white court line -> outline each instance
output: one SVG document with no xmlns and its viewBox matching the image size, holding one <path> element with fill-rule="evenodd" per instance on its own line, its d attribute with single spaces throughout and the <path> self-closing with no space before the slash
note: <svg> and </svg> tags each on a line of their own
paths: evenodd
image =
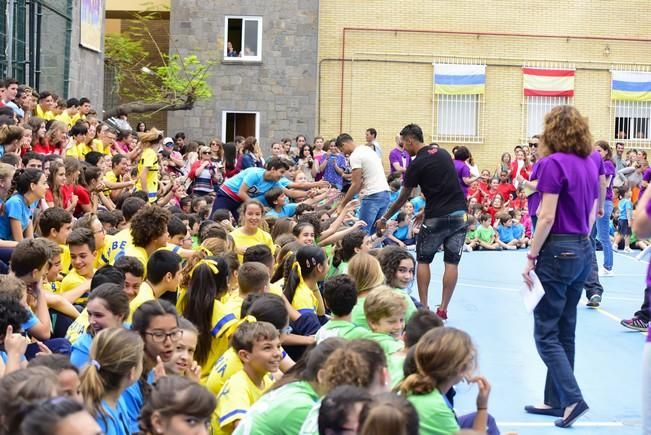
<svg viewBox="0 0 651 435">
<path fill-rule="evenodd" d="M 614 251 L 613 253 L 618 255 L 622 257 L 628 258 L 636 262 L 646 263 L 649 264 L 649 261 L 644 260 L 640 260 L 633 256 L 628 255 L 624 253 L 619 253 L 621 252 Z"/>
<path fill-rule="evenodd" d="M 520 292 L 519 289 L 503 287 L 499 287 L 489 286 L 474 284 L 461 283 L 457 283 L 457 286 L 462 286 L 467 287 L 488 289 L 499 290 L 510 292 Z M 615 296 L 610 296 L 608 293 L 605 297 L 605 299 L 610 299 L 615 300 L 626 301 L 639 302 L 640 298 L 631 298 Z"/>
<path fill-rule="evenodd" d="M 641 423 L 630 423 L 624 424 L 624 422 L 577 422 L 572 425 L 575 427 L 613 427 L 636 426 Z M 498 427 L 555 427 L 554 422 L 497 422 Z"/>
</svg>

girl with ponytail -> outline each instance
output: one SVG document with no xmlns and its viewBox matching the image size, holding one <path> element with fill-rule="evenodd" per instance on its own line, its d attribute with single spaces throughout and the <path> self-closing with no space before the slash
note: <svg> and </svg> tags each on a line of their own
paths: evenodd
<svg viewBox="0 0 651 435">
<path fill-rule="evenodd" d="M 127 435 L 131 433 L 130 428 L 134 426 L 134 422 L 130 421 L 127 406 L 122 394 L 128 387 L 139 379 L 142 370 L 143 350 L 143 343 L 141 339 L 136 333 L 120 328 L 110 328 L 102 331 L 96 336 L 93 342 L 90 355 L 91 361 L 81 375 L 80 388 L 86 407 L 94 417 L 105 434 L 109 435 Z"/>
<path fill-rule="evenodd" d="M 35 169 L 16 170 L 9 193 L 12 196 L 3 204 L 3 212 L 0 216 L 0 239 L 7 240 L 13 240 L 18 242 L 24 239 L 33 237 L 33 222 L 32 217 L 34 208 L 45 196 L 48 187 L 45 174 L 41 170 Z"/>
<path fill-rule="evenodd" d="M 314 245 L 301 247 L 293 254 L 287 256 L 284 262 L 291 265 L 284 283 L 283 293 L 294 309 L 298 311 L 299 317 L 294 319 L 291 313 L 292 321 L 291 325 L 295 335 L 313 336 L 321 326 L 320 317 L 325 315 L 325 308 L 322 296 L 319 290 L 318 283 L 324 280 L 328 270 L 328 260 L 323 249 Z M 304 349 L 294 347 L 286 349 L 293 359 L 297 359 Z"/>
<path fill-rule="evenodd" d="M 194 324 L 199 331 L 199 337 L 195 354 L 195 359 L 202 368 L 201 375 L 202 382 L 206 381 L 212 367 L 220 356 L 228 349 L 230 336 L 237 321 L 237 317 L 234 313 L 228 312 L 225 305 L 221 302 L 222 298 L 228 291 L 229 267 L 223 257 L 215 256 L 208 256 L 194 264 L 189 273 L 189 280 L 186 293 L 181 295 L 178 304 L 181 315 Z"/>
<path fill-rule="evenodd" d="M 417 369 L 416 373 L 407 376 L 399 386 L 400 393 L 408 399 L 417 410 L 420 420 L 420 433 L 424 435 L 433 434 L 456 434 L 462 427 L 491 435 L 500 434 L 493 418 L 487 412 L 488 399 L 490 392 L 490 385 L 484 377 L 473 375 L 476 365 L 477 353 L 469 335 L 463 331 L 449 327 L 431 329 L 416 343 L 414 359 Z M 477 383 L 479 390 L 476 401 L 477 405 L 477 412 L 457 418 L 445 395 L 451 387 L 464 380 L 470 383 Z"/>
</svg>

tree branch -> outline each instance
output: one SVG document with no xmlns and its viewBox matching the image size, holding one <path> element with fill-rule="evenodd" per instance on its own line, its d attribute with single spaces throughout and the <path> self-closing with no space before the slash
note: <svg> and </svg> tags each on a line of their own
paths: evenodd
<svg viewBox="0 0 651 435">
<path fill-rule="evenodd" d="M 126 115 L 133 113 L 144 113 L 164 111 L 169 111 L 192 110 L 194 106 L 195 100 L 194 96 L 188 95 L 185 101 L 174 103 L 170 101 L 164 101 L 147 103 L 141 102 L 131 102 L 120 105 L 104 113 L 104 119 Z"/>
</svg>

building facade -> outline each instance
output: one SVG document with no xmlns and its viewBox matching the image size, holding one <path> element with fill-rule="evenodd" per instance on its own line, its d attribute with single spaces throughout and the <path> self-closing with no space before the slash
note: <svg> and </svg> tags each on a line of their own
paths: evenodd
<svg viewBox="0 0 651 435">
<path fill-rule="evenodd" d="M 417 0 L 406 2 L 384 0 L 357 2 L 342 0 L 320 1 L 319 22 L 319 71 L 317 132 L 330 137 L 344 130 L 361 142 L 368 127 L 378 129 L 378 139 L 388 153 L 400 128 L 413 121 L 423 127 L 426 141 L 435 141 L 447 147 L 459 144 L 467 145 L 481 168 L 496 166 L 502 152 L 509 151 L 540 131 L 544 113 L 556 104 L 573 103 L 589 119 L 594 138 L 613 140 L 618 135 L 632 146 L 650 148 L 651 101 L 618 101 L 612 99 L 613 71 L 651 71 L 651 43 L 648 21 L 639 13 L 649 7 L 645 0 L 634 0 L 625 3 L 609 0 L 594 2 L 569 2 L 560 0 L 500 1 Z M 435 94 L 434 80 L 436 65 L 474 65 L 485 67 L 484 94 L 466 95 Z M 527 96 L 524 91 L 525 75 L 524 67 L 573 72 L 572 95 L 557 92 L 552 96 Z"/>
<path fill-rule="evenodd" d="M 104 1 L 90 2 L 95 9 L 95 39 L 98 43 L 94 50 L 82 45 L 81 0 L 0 0 L 0 76 L 16 78 L 20 83 L 25 83 L 38 90 L 48 90 L 63 98 L 74 97 L 88 97 L 97 109 L 101 110 L 103 102 L 103 31 Z"/>
<path fill-rule="evenodd" d="M 256 136 L 267 151 L 272 142 L 287 136 L 302 134 L 312 136 L 316 130 L 317 45 L 319 1 L 315 0 L 248 0 L 244 2 L 229 0 L 172 0 L 170 23 L 171 39 L 169 47 L 183 55 L 195 53 L 203 60 L 213 59 L 217 61 L 208 79 L 214 91 L 214 98 L 196 104 L 192 111 L 168 112 L 168 129 L 171 133 L 183 130 L 188 137 L 205 140 L 214 136 L 230 141 L 235 135 Z"/>
</svg>

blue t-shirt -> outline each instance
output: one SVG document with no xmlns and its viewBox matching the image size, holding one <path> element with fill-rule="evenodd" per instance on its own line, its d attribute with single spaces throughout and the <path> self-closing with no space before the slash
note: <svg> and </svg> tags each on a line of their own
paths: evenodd
<svg viewBox="0 0 651 435">
<path fill-rule="evenodd" d="M 76 342 L 72 345 L 72 349 L 70 357 L 70 360 L 73 365 L 79 369 L 81 369 L 89 362 L 90 356 L 89 358 L 90 348 L 92 343 L 93 337 L 87 332 L 81 335 L 80 335 Z"/>
<path fill-rule="evenodd" d="M 33 210 L 37 204 L 36 201 L 30 208 L 27 204 L 22 194 L 14 194 L 5 202 L 3 212 L 0 216 L 0 238 L 4 240 L 14 240 L 10 224 L 10 219 L 14 219 L 20 222 L 22 232 L 26 229 L 32 217 Z"/>
<path fill-rule="evenodd" d="M 514 240 L 513 227 L 507 227 L 500 224 L 497 228 L 497 231 L 500 242 L 501 241 L 504 243 L 508 243 Z"/>
<path fill-rule="evenodd" d="M 26 332 L 30 329 L 35 326 L 39 323 L 39 320 L 30 309 L 27 309 L 29 316 L 27 320 L 22 324 L 21 325 L 21 330 L 25 332 Z"/>
<path fill-rule="evenodd" d="M 394 232 L 393 235 L 398 240 L 402 241 L 406 240 L 408 235 L 409 229 L 409 225 L 404 225 L 406 226 L 398 226 Z"/>
<path fill-rule="evenodd" d="M 390 193 L 390 202 L 392 203 L 396 201 L 399 196 L 401 192 L 402 188 L 401 188 L 394 192 L 392 190 Z"/>
<path fill-rule="evenodd" d="M 513 234 L 514 239 L 520 239 L 523 237 L 524 233 L 524 226 L 521 224 L 516 224 L 514 223 L 511 228 L 512 228 Z"/>
<path fill-rule="evenodd" d="M 410 201 L 412 204 L 414 208 L 414 213 L 418 213 L 425 205 L 426 202 L 424 198 L 420 196 L 419 196 L 412 198 Z"/>
<path fill-rule="evenodd" d="M 129 435 L 134 432 L 130 429 L 133 428 L 132 423 L 129 419 L 127 405 L 121 395 L 117 402 L 115 408 L 110 407 L 107 402 L 103 401 L 101 406 L 104 413 L 95 416 L 96 421 L 102 430 L 102 433 L 106 435 Z M 135 424 L 137 428 L 137 420 Z"/>
<path fill-rule="evenodd" d="M 127 388 L 119 398 L 124 401 L 126 407 L 126 411 L 128 418 L 129 426 L 132 431 L 127 433 L 138 433 L 139 430 L 138 425 L 138 420 L 142 407 L 144 404 L 144 399 L 140 383 L 143 382 L 139 380 Z M 154 372 L 152 369 L 147 376 L 147 384 L 153 384 L 154 380 Z"/>
<path fill-rule="evenodd" d="M 631 210 L 632 213 L 633 207 L 632 203 L 630 199 L 622 198 L 619 202 L 618 206 L 619 212 L 619 220 L 628 220 L 627 211 Z"/>
<path fill-rule="evenodd" d="M 277 218 L 288 217 L 293 217 L 296 213 L 296 211 L 298 204 L 292 203 L 288 203 L 290 204 L 285 204 L 282 208 L 280 213 L 273 209 L 269 210 L 265 215 Z"/>
<path fill-rule="evenodd" d="M 275 187 L 283 187 L 284 182 L 280 181 L 266 180 L 264 178 L 265 169 L 252 167 L 240 172 L 226 181 L 222 184 L 237 195 L 243 183 L 247 185 L 247 194 L 252 198 L 263 201 L 263 204 L 267 204 L 263 196 L 266 192 Z"/>
</svg>

